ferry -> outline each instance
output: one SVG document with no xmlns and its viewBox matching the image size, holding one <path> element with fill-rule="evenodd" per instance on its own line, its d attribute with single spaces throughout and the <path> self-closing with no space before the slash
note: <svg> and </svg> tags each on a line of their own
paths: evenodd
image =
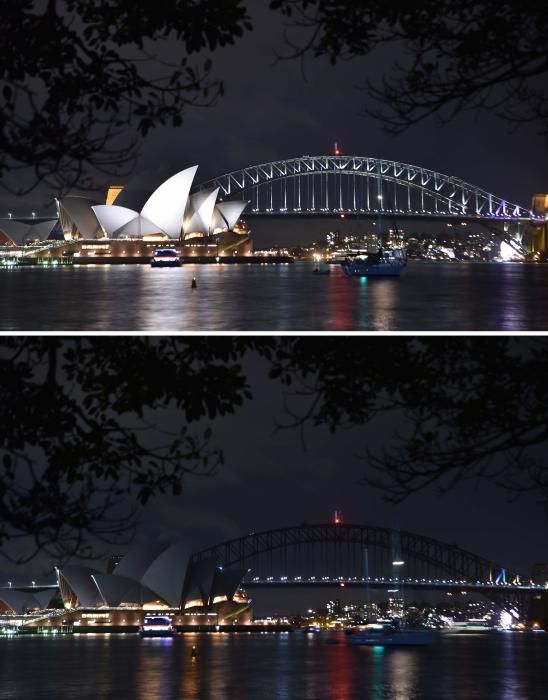
<svg viewBox="0 0 548 700">
<path fill-rule="evenodd" d="M 433 642 L 433 635 L 432 631 L 419 629 L 417 630 L 396 628 L 380 624 L 371 624 L 362 629 L 350 633 L 347 637 L 347 641 L 350 645 L 373 646 L 424 646 Z"/>
<path fill-rule="evenodd" d="M 151 267 L 180 267 L 182 264 L 179 253 L 176 249 L 157 249 L 154 253 L 153 257 L 151 260 Z"/>
<path fill-rule="evenodd" d="M 143 623 L 138 630 L 141 637 L 172 637 L 174 634 L 174 629 L 172 624 L 172 620 L 170 617 L 160 616 L 145 616 Z"/>
<path fill-rule="evenodd" d="M 342 269 L 346 276 L 350 277 L 354 276 L 367 277 L 399 277 L 406 265 L 406 256 L 402 249 L 381 249 L 378 252 L 346 259 L 342 264 Z"/>
</svg>

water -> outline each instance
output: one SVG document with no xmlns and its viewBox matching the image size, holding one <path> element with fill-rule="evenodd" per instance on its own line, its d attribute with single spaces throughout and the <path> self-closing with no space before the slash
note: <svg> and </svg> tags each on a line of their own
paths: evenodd
<svg viewBox="0 0 548 700">
<path fill-rule="evenodd" d="M 350 647 L 343 643 L 328 646 L 325 635 L 297 634 L 187 634 L 171 639 L 141 639 L 136 635 L 79 635 L 60 637 L 21 637 L 0 639 L 0 699 L 19 700 L 264 700 L 412 700 L 540 700 L 546 697 L 548 682 L 548 635 L 526 635 L 500 633 L 446 637 L 429 647 L 411 648 Z M 198 659 L 192 663 L 190 652 L 192 645 L 197 645 Z"/>
<path fill-rule="evenodd" d="M 548 331 L 548 265 L 439 263 L 411 262 L 400 279 L 346 279 L 338 266 L 332 266 L 330 276 L 313 276 L 311 262 L 285 265 L 186 265 L 181 268 L 152 269 L 143 265 L 0 269 L 0 331 L 268 331 L 524 331 Z M 197 276 L 198 290 L 191 290 L 192 275 Z"/>
</svg>

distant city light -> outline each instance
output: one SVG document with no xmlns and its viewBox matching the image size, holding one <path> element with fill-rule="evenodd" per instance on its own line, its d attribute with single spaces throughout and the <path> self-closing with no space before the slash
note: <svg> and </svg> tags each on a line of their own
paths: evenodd
<svg viewBox="0 0 548 700">
<path fill-rule="evenodd" d="M 507 629 L 511 627 L 513 623 L 513 618 L 511 614 L 507 611 L 503 610 L 501 613 L 500 617 L 499 622 L 500 627 Z"/>
<path fill-rule="evenodd" d="M 502 241 L 500 245 L 500 258 L 504 261 L 514 260 L 521 259 L 522 256 L 513 249 L 509 244 L 504 241 Z"/>
</svg>

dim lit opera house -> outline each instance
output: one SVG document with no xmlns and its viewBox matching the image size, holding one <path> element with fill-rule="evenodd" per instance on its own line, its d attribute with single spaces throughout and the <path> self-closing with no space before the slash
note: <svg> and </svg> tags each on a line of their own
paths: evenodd
<svg viewBox="0 0 548 700">
<path fill-rule="evenodd" d="M 8 586 L 0 588 L 0 625 L 11 624 L 28 628 L 48 628 L 71 627 L 75 631 L 97 631 L 113 629 L 135 631 L 142 622 L 145 614 L 168 614 L 172 617 L 174 626 L 184 629 L 248 624 L 252 621 L 250 602 L 240 587 L 245 571 L 241 569 L 221 570 L 212 556 L 193 563 L 190 549 L 183 543 L 172 544 L 148 540 L 136 546 L 122 557 L 111 557 L 105 571 L 83 565 L 68 565 L 57 569 L 57 585 Z"/>
<path fill-rule="evenodd" d="M 240 218 L 248 202 L 241 201 L 218 201 L 219 189 L 191 191 L 198 165 L 186 169 L 172 176 L 151 193 L 120 186 L 110 187 L 103 201 L 80 196 L 67 196 L 57 201 L 58 217 L 48 219 L 10 218 L 0 220 L 0 245 L 4 254 L 23 250 L 35 256 L 59 255 L 82 257 L 100 256 L 150 258 L 156 247 L 177 247 L 182 256 L 237 256 L 251 254 L 251 242 L 249 232 Z"/>
</svg>

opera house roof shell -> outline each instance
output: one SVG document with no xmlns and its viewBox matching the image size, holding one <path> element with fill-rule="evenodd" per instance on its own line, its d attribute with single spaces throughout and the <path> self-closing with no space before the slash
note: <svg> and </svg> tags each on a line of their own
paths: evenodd
<svg viewBox="0 0 548 700">
<path fill-rule="evenodd" d="M 232 230 L 248 203 L 241 201 L 216 203 L 219 190 L 205 190 L 190 194 L 198 166 L 193 166 L 175 174 L 153 191 L 145 202 L 140 211 L 114 203 L 104 204 L 82 197 L 65 197 L 59 201 L 60 217 L 65 228 L 78 232 L 79 236 L 85 239 L 108 238 L 112 239 L 123 238 L 138 239 L 150 236 L 162 237 L 179 240 L 186 237 L 205 236 L 225 230 Z"/>
<path fill-rule="evenodd" d="M 0 225 L 0 245 L 11 245 L 22 246 L 31 241 L 38 240 L 42 241 L 48 238 L 56 225 L 57 220 L 53 218 L 44 221 L 34 222 L 27 220 L 21 221 L 14 219 L 1 220 Z"/>
<path fill-rule="evenodd" d="M 180 607 L 197 601 L 204 606 L 210 605 L 218 598 L 229 599 L 234 595 L 245 573 L 243 569 L 221 571 L 213 558 L 204 559 L 197 564 L 192 563 L 190 547 L 184 541 L 169 545 L 164 541 L 145 540 L 128 552 L 120 561 L 112 573 L 104 573 L 90 567 L 78 565 L 68 565 L 57 571 L 59 587 L 65 608 L 106 606 L 117 607 L 122 605 L 141 606 L 164 605 L 171 607 Z"/>
</svg>

